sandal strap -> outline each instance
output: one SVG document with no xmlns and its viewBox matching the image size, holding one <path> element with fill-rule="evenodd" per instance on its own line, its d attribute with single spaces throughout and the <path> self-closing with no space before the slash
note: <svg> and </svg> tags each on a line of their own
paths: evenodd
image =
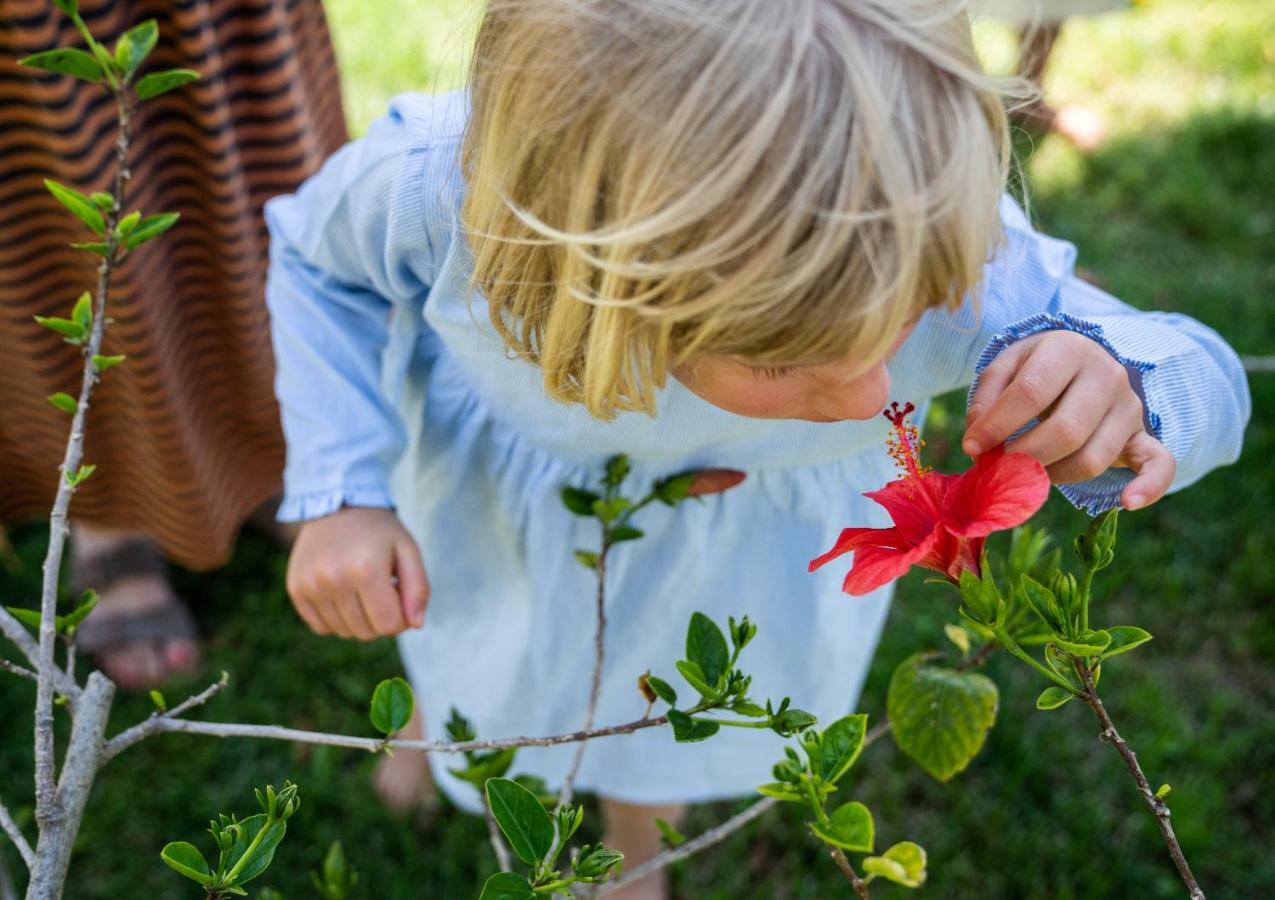
<svg viewBox="0 0 1275 900">
<path fill-rule="evenodd" d="M 153 575 L 167 577 L 167 566 L 162 556 L 152 543 L 144 538 L 131 538 L 109 551 L 84 559 L 76 560 L 73 565 L 72 593 L 78 594 L 88 587 L 101 592 L 122 580 L 133 577 Z"/>
<path fill-rule="evenodd" d="M 196 633 L 194 621 L 187 609 L 179 602 L 172 602 L 167 605 L 150 610 L 131 613 L 108 613 L 103 616 L 103 611 L 95 611 L 76 629 L 76 644 L 83 652 L 95 654 L 126 644 L 146 640 L 181 639 L 195 639 Z"/>
</svg>

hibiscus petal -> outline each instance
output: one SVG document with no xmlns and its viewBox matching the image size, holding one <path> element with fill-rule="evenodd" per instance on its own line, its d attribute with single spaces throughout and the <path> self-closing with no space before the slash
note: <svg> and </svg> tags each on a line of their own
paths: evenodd
<svg viewBox="0 0 1275 900">
<path fill-rule="evenodd" d="M 855 596 L 863 596 L 900 577 L 920 560 L 930 554 L 939 538 L 941 529 L 937 529 L 914 546 L 897 539 L 892 546 L 886 541 L 864 544 L 855 548 L 852 568 L 843 582 L 843 592 Z"/>
<path fill-rule="evenodd" d="M 810 561 L 808 571 L 813 572 L 828 562 L 855 549 L 857 542 L 865 538 L 871 540 L 873 534 L 886 532 L 895 533 L 895 529 L 851 528 L 846 528 L 841 533 L 833 547 L 824 554 Z"/>
<path fill-rule="evenodd" d="M 864 495 L 886 509 L 900 533 L 913 544 L 920 542 L 933 531 L 945 495 L 959 478 L 935 472 L 928 472 L 921 476 L 922 485 L 918 486 L 916 480 L 910 477 L 900 478 L 890 482 L 881 489 Z"/>
<path fill-rule="evenodd" d="M 1021 453 L 1005 453 L 1002 445 L 980 455 L 972 468 L 961 474 L 947 492 L 943 506 L 944 525 L 954 535 L 967 538 L 982 537 L 996 531 L 1012 528 L 1028 520 L 1044 503 L 1048 496 L 1050 484 L 1049 478 L 1043 466 L 1031 456 Z"/>
</svg>

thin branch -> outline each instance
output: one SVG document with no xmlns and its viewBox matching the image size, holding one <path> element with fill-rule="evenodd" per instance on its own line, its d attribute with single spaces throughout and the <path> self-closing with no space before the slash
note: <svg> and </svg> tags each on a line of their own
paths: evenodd
<svg viewBox="0 0 1275 900">
<path fill-rule="evenodd" d="M 2 606 L 0 606 L 0 632 L 21 651 L 35 671 L 39 669 L 39 647 L 26 628 Z M 55 668 L 54 676 L 56 691 L 68 697 L 73 711 L 75 701 L 81 690 L 61 668 Z"/>
<path fill-rule="evenodd" d="M 1186 887 L 1192 900 L 1205 900 L 1205 894 L 1198 884 L 1183 853 L 1171 823 L 1171 812 L 1163 800 L 1155 795 L 1133 751 L 1117 731 L 1096 690 L 1092 672 L 1086 664 L 1077 658 L 1074 665 L 1086 689 L 1081 698 L 1091 707 L 1101 726 L 1100 737 L 1116 748 L 1133 777 L 1141 794 L 1155 818 L 1171 857 Z"/>
<path fill-rule="evenodd" d="M 492 740 L 477 740 L 461 742 L 443 742 L 424 740 L 384 739 L 315 732 L 270 725 L 235 724 L 194 721 L 157 715 L 121 733 L 106 742 L 103 757 L 104 763 L 144 738 L 154 734 L 179 732 L 223 737 L 244 737 L 283 740 L 301 743 L 337 746 L 376 752 L 389 748 L 449 754 L 528 747 L 544 747 L 572 743 L 621 734 L 629 734 L 644 729 L 668 724 L 667 716 L 643 719 L 620 725 L 545 737 L 520 737 Z"/>
<path fill-rule="evenodd" d="M 15 675 L 35 681 L 38 681 L 38 677 L 35 672 L 4 658 L 0 658 L 0 669 Z"/>
<path fill-rule="evenodd" d="M 221 678 L 197 695 L 193 695 L 169 710 L 152 713 L 148 718 L 118 734 L 108 742 L 103 752 L 103 762 L 107 762 L 120 752 L 148 736 L 166 730 L 160 720 L 178 717 L 185 712 L 206 702 L 222 690 L 228 685 L 228 674 L 223 672 Z"/>
<path fill-rule="evenodd" d="M 0 826 L 14 844 L 28 868 L 32 866 L 34 859 L 34 852 L 4 804 L 0 801 Z"/>
<path fill-rule="evenodd" d="M 67 512 L 76 489 L 68 477 L 78 472 L 83 456 L 84 428 L 91 397 L 99 376 L 93 357 L 100 353 L 106 321 L 106 310 L 110 279 L 118 261 L 119 242 L 116 231 L 126 183 L 129 177 L 127 162 L 129 143 L 128 131 L 130 110 L 126 95 L 115 89 L 118 112 L 114 188 L 115 202 L 106 217 L 105 242 L 108 250 L 99 265 L 93 321 L 85 356 L 80 392 L 58 478 L 58 489 L 51 513 L 49 543 L 43 566 L 37 692 L 34 721 L 36 821 L 42 829 L 57 822 L 62 814 L 55 782 L 54 718 L 53 709 L 55 671 L 54 650 L 56 635 L 55 616 L 62 556 L 69 529 Z"/>
<path fill-rule="evenodd" d="M 497 859 L 500 871 L 505 872 L 512 871 L 512 862 L 509 853 L 490 808 L 486 803 L 484 798 L 483 808 L 491 845 Z"/>
<path fill-rule="evenodd" d="M 606 560 L 611 547 L 608 526 L 603 522 L 601 547 L 596 566 L 597 583 L 596 596 L 596 625 L 594 641 L 594 662 L 590 691 L 583 728 L 587 731 L 592 728 L 598 703 L 605 655 L 605 633 L 606 627 L 605 594 Z M 574 783 L 580 769 L 587 742 L 580 742 L 578 746 L 561 788 L 557 804 L 559 809 L 570 803 L 573 797 Z"/>
<path fill-rule="evenodd" d="M 599 897 L 629 885 L 667 866 L 684 859 L 720 842 L 734 832 L 766 813 L 780 802 L 777 798 L 766 797 L 752 804 L 746 809 L 705 832 L 626 871 L 621 878 L 603 885 L 596 891 Z"/>
<path fill-rule="evenodd" d="M 841 848 L 832 846 L 830 853 L 842 873 L 853 887 L 860 900 L 870 900 L 867 884 L 855 871 Z"/>
</svg>

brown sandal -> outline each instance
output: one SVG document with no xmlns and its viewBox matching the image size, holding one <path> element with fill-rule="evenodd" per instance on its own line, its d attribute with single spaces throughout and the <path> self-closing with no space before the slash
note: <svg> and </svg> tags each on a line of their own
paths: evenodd
<svg viewBox="0 0 1275 900">
<path fill-rule="evenodd" d="M 168 602 L 151 610 L 114 612 L 101 608 L 94 610 L 76 630 L 76 645 L 81 651 L 97 657 L 129 644 L 147 641 L 188 640 L 193 643 L 198 635 L 192 615 L 178 597 L 173 596 Z M 113 585 L 128 578 L 143 576 L 167 577 L 168 569 L 162 557 L 150 542 L 143 539 L 133 539 L 104 554 L 75 562 L 73 582 L 75 596 L 88 587 L 103 592 Z"/>
</svg>

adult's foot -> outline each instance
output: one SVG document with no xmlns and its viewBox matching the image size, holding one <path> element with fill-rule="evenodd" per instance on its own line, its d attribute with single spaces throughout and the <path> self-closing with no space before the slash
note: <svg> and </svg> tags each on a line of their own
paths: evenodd
<svg viewBox="0 0 1275 900">
<path fill-rule="evenodd" d="M 123 690 L 142 690 L 159 686 L 175 677 L 192 672 L 200 664 L 194 624 L 187 609 L 170 584 L 165 563 L 154 545 L 139 533 L 108 530 L 91 526 L 75 525 L 72 550 L 72 580 L 77 589 L 92 588 L 98 592 L 99 603 L 77 631 L 77 648 L 93 658 L 98 667 Z"/>
</svg>

